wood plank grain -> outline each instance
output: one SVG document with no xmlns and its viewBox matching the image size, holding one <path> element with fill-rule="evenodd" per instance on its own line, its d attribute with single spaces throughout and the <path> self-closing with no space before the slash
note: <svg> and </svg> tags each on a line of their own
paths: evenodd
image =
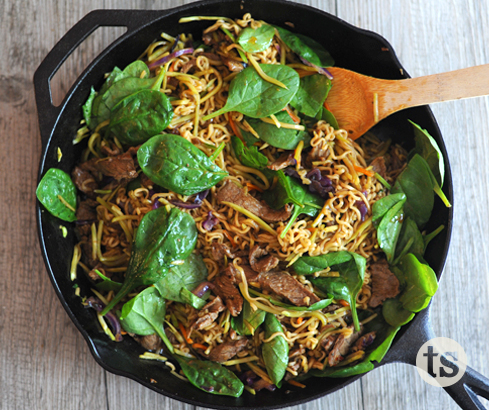
<svg viewBox="0 0 489 410">
<path fill-rule="evenodd" d="M 489 186 L 485 164 L 489 151 L 488 132 L 488 97 L 478 99 L 433 105 L 433 110 L 445 139 L 453 173 L 455 192 L 455 214 L 451 247 L 440 289 L 434 299 L 432 314 L 435 333 L 458 341 L 464 348 L 468 355 L 469 364 L 484 374 L 489 372 L 487 359 L 489 348 L 484 342 L 489 336 L 486 324 L 489 319 L 487 308 L 489 275 L 487 260 L 488 221 L 484 211 Z M 451 1 L 447 7 L 440 7 L 440 3 L 425 1 L 399 2 L 371 1 L 353 1 L 339 3 L 339 16 L 361 27 L 378 32 L 390 41 L 407 71 L 414 76 L 427 75 L 482 64 L 489 62 L 488 56 L 480 42 L 489 35 L 487 21 L 488 12 L 487 3 L 474 1 Z M 430 386 L 420 379 L 415 369 L 401 364 L 384 367 L 363 378 L 362 382 L 365 407 L 370 409 L 441 408 L 458 408 L 448 395 L 441 389 Z"/>
</svg>

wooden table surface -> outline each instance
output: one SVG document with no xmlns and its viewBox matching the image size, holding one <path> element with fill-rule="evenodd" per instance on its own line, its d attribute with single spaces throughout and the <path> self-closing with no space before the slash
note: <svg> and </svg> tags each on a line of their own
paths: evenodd
<svg viewBox="0 0 489 410">
<path fill-rule="evenodd" d="M 0 409 L 45 409 L 60 410 L 83 409 L 190 409 L 194 407 L 161 396 L 128 379 L 107 373 L 94 361 L 84 341 L 61 306 L 48 279 L 38 245 L 35 216 L 35 187 L 41 148 L 32 80 L 34 71 L 51 48 L 75 23 L 91 10 L 101 8 L 164 9 L 187 3 L 181 0 L 82 0 L 34 0 L 30 2 L 0 0 L 0 101 L 0 201 L 2 234 L 0 238 Z M 469 365 L 489 376 L 489 178 L 489 98 L 476 99 L 438 104 L 432 107 L 446 142 L 453 174 L 455 197 L 455 216 L 451 246 L 441 286 L 433 301 L 432 315 L 435 334 L 457 340 L 467 352 Z M 489 2 L 485 0 L 324 0 L 305 0 L 301 2 L 329 12 L 357 26 L 378 32 L 392 44 L 406 70 L 414 77 L 489 63 Z M 316 401 L 289 409 L 311 410 L 316 409 L 450 409 L 458 408 L 445 392 L 422 381 L 414 367 L 395 363 L 374 371 L 342 390 Z M 62 68 L 52 83 L 54 101 L 59 102 L 83 68 L 106 46 L 121 33 L 120 29 L 102 29 L 89 39 Z"/>
</svg>

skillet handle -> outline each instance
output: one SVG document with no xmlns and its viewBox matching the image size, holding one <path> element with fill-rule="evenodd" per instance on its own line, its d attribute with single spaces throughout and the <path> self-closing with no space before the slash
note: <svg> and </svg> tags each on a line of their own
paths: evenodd
<svg viewBox="0 0 489 410">
<path fill-rule="evenodd" d="M 388 353 L 385 359 L 386 362 L 402 362 L 416 366 L 416 357 L 419 350 L 424 343 L 436 337 L 432 329 L 429 313 L 430 307 L 417 314 L 418 318 L 401 338 L 394 349 Z M 477 396 L 481 396 L 489 400 L 489 379 L 479 373 L 475 370 L 467 366 L 465 373 L 459 381 L 450 386 L 444 387 L 445 391 L 451 396 L 462 409 L 467 410 L 486 410 L 486 408 L 480 401 Z M 454 362 L 450 360 L 445 355 L 445 357 L 454 367 L 458 367 Z"/>
<path fill-rule="evenodd" d="M 98 28 L 104 26 L 122 26 L 127 27 L 127 32 L 114 42 L 113 46 L 118 43 L 138 29 L 159 17 L 168 13 L 168 10 L 155 11 L 151 10 L 94 10 L 85 16 L 64 35 L 44 59 L 34 74 L 34 83 L 43 150 L 46 146 L 60 114 L 71 91 L 67 93 L 61 105 L 57 107 L 53 105 L 50 83 L 51 79 L 65 61 L 82 42 L 93 32 Z"/>
</svg>

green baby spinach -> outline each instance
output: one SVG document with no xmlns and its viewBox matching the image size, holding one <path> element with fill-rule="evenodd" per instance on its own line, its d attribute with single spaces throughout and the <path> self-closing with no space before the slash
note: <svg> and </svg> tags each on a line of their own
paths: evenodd
<svg viewBox="0 0 489 410">
<path fill-rule="evenodd" d="M 405 254 L 411 253 L 415 255 L 418 259 L 422 259 L 424 255 L 425 249 L 425 245 L 423 236 L 419 230 L 416 224 L 412 219 L 408 217 L 403 221 L 401 231 L 398 238 L 396 246 L 395 259 L 392 265 L 397 265 L 398 260 L 400 260 Z"/>
<path fill-rule="evenodd" d="M 295 70 L 287 66 L 274 64 L 260 64 L 261 69 L 269 76 L 279 81 L 287 87 L 283 88 L 262 79 L 261 77 L 253 67 L 247 67 L 236 76 L 231 82 L 228 94 L 228 98 L 224 107 L 203 118 L 204 121 L 230 111 L 236 111 L 252 118 L 260 118 L 267 117 L 280 111 L 289 103 L 298 90 L 300 81 L 299 76 Z"/>
<path fill-rule="evenodd" d="M 122 286 L 122 283 L 116 282 L 112 280 L 104 275 L 97 269 L 94 269 L 95 273 L 102 279 L 102 282 L 95 283 L 95 287 L 100 291 L 107 291 L 105 292 L 114 291 L 119 291 Z"/>
<path fill-rule="evenodd" d="M 95 90 L 93 86 L 92 86 L 90 90 L 90 94 L 85 103 L 82 107 L 83 116 L 88 127 L 91 128 L 92 114 L 92 109 L 93 103 L 98 94 Z"/>
<path fill-rule="evenodd" d="M 164 188 L 183 195 L 191 195 L 196 194 L 212 187 L 226 177 L 228 173 L 217 166 L 200 150 L 194 145 L 183 137 L 171 134 L 163 134 L 152 137 L 138 149 L 137 157 L 140 166 L 144 174 L 153 181 Z"/>
<path fill-rule="evenodd" d="M 399 298 L 392 299 L 388 299 L 383 302 L 382 309 L 382 314 L 386 322 L 392 326 L 396 327 L 404 325 L 411 321 L 414 317 L 414 313 L 404 308 L 402 304 L 399 300 Z"/>
<path fill-rule="evenodd" d="M 310 117 L 315 117 L 322 107 L 331 87 L 331 81 L 326 76 L 318 74 L 301 77 L 299 89 L 289 104 L 300 112 Z"/>
<path fill-rule="evenodd" d="M 156 288 L 150 287 L 144 290 L 131 300 L 124 304 L 120 317 L 121 326 L 128 332 L 143 336 L 145 336 L 157 333 L 164 342 L 168 349 L 173 353 L 174 349 L 171 343 L 165 333 L 164 328 L 164 324 L 166 309 L 165 300 L 159 294 Z"/>
<path fill-rule="evenodd" d="M 206 300 L 195 295 L 189 290 L 186 288 L 181 288 L 180 293 L 180 297 L 184 303 L 185 303 L 191 306 L 196 309 L 200 310 L 206 304 Z"/>
<path fill-rule="evenodd" d="M 173 109 L 171 104 L 166 95 L 159 91 L 143 89 L 125 98 L 114 107 L 111 116 L 108 131 L 114 134 L 122 144 L 135 145 L 142 144 L 150 138 L 166 129 L 170 122 L 173 116 Z"/>
<path fill-rule="evenodd" d="M 392 262 L 394 258 L 397 242 L 403 223 L 404 214 L 403 211 L 403 207 L 406 201 L 406 198 L 404 194 L 395 194 L 400 196 L 402 199 L 397 202 L 395 202 L 393 206 L 385 212 L 377 226 L 377 240 L 380 247 L 384 252 L 387 258 L 388 262 Z M 384 201 L 391 202 L 388 198 L 395 195 L 391 195 L 384 198 L 374 204 L 375 209 L 373 212 L 378 216 L 380 212 L 378 208 L 384 209 L 385 207 Z M 375 207 L 379 202 L 383 202 L 378 207 Z"/>
<path fill-rule="evenodd" d="M 51 214 L 67 222 L 72 222 L 77 219 L 75 212 L 77 205 L 76 192 L 76 188 L 69 175 L 65 172 L 56 168 L 50 168 L 40 181 L 36 191 L 36 195 L 38 199 Z"/>
<path fill-rule="evenodd" d="M 318 113 L 315 118 L 319 121 L 319 120 L 323 120 L 332 126 L 335 130 L 339 130 L 339 125 L 333 113 L 324 107 L 318 111 Z"/>
<path fill-rule="evenodd" d="M 169 214 L 165 208 L 161 207 L 146 214 L 141 221 L 137 231 L 123 285 L 119 291 L 102 313 L 104 315 L 109 311 L 125 296 L 132 290 L 142 285 L 153 285 L 167 274 L 174 261 L 185 260 L 193 250 L 197 241 L 197 230 L 194 219 L 188 214 L 174 207 Z"/>
<path fill-rule="evenodd" d="M 272 146 L 288 150 L 292 150 L 296 148 L 300 140 L 304 141 L 307 146 L 311 139 L 309 135 L 306 131 L 300 131 L 293 129 L 281 127 L 279 128 L 274 124 L 267 123 L 259 119 L 247 118 L 247 121 L 260 137 L 260 139 Z M 290 124 L 295 124 L 289 114 L 285 111 L 281 111 L 275 114 L 276 117 L 279 122 Z M 252 136 L 252 134 L 242 130 L 242 134 Z"/>
<path fill-rule="evenodd" d="M 242 165 L 254 168 L 259 169 L 265 168 L 268 164 L 268 158 L 258 150 L 258 147 L 254 146 L 245 146 L 241 140 L 237 136 L 232 136 L 231 139 L 232 146 L 235 153 L 236 157 L 241 163 Z"/>
<path fill-rule="evenodd" d="M 289 358 L 289 346 L 287 341 L 280 335 L 267 342 L 263 343 L 262 348 L 262 355 L 268 375 L 273 382 L 277 387 L 281 387 L 281 383 L 287 369 Z M 267 313 L 264 321 L 265 339 L 270 338 L 274 333 L 281 332 L 283 333 L 283 329 L 279 321 L 273 313 Z"/>
<path fill-rule="evenodd" d="M 328 51 L 325 50 L 323 46 L 316 41 L 304 35 L 292 33 L 288 30 L 278 26 L 274 26 L 278 32 L 281 40 L 295 53 L 305 60 L 314 65 L 320 67 L 329 67 L 334 65 L 334 60 L 331 56 Z"/>
<path fill-rule="evenodd" d="M 267 312 L 259 309 L 253 310 L 249 302 L 245 299 L 243 303 L 243 308 L 240 314 L 237 318 L 232 317 L 231 323 L 234 330 L 240 335 L 247 335 L 245 336 L 253 335 L 257 328 L 264 322 Z"/>
<path fill-rule="evenodd" d="M 261 52 L 265 50 L 271 45 L 275 32 L 274 28 L 267 24 L 262 24 L 261 26 L 255 29 L 248 27 L 242 30 L 239 35 L 237 40 L 245 52 L 254 53 Z"/>
<path fill-rule="evenodd" d="M 403 308 L 411 312 L 418 312 L 427 307 L 432 297 L 436 292 L 438 288 L 438 284 L 436 276 L 433 270 L 426 264 L 421 263 L 414 254 L 407 254 L 401 258 L 397 266 L 393 271 L 396 275 L 403 286 L 403 289 L 398 299 L 402 304 Z"/>
<path fill-rule="evenodd" d="M 316 272 L 329 268 L 334 271 L 339 271 L 339 277 L 321 277 L 310 280 L 314 286 L 326 293 L 333 295 L 334 298 L 346 300 L 350 305 L 355 329 L 359 331 L 359 322 L 356 307 L 356 298 L 363 284 L 366 266 L 366 259 L 358 254 L 346 251 L 339 251 L 317 256 L 304 256 L 298 259 L 292 266 L 296 273 L 302 275 L 310 275 Z"/>
<path fill-rule="evenodd" d="M 182 294 L 183 289 L 191 290 L 195 289 L 198 285 L 206 280 L 208 273 L 207 268 L 200 254 L 191 253 L 184 263 L 179 265 L 173 265 L 169 270 L 168 274 L 154 284 L 163 298 L 178 302 L 187 303 Z"/>
<path fill-rule="evenodd" d="M 208 361 L 204 361 L 192 358 L 188 358 L 175 355 L 174 357 L 178 362 L 184 374 L 193 385 L 206 392 L 218 395 L 225 395 L 233 397 L 240 397 L 244 389 L 244 385 L 234 373 L 219 363 Z"/>
</svg>

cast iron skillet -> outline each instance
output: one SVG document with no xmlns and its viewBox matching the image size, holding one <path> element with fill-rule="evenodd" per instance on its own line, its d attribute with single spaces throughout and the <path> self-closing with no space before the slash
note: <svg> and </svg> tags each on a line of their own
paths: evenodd
<svg viewBox="0 0 489 410">
<path fill-rule="evenodd" d="M 48 55 L 35 73 L 34 79 L 43 150 L 40 165 L 39 178 L 51 167 L 57 167 L 69 172 L 80 156 L 82 147 L 71 145 L 81 117 L 81 105 L 86 101 L 91 84 L 100 87 L 104 73 L 111 71 L 114 66 L 124 67 L 137 58 L 143 49 L 163 31 L 176 35 L 181 32 L 194 32 L 194 38 L 199 38 L 203 28 L 208 26 L 209 22 L 178 24 L 179 17 L 195 15 L 215 15 L 236 18 L 249 11 L 255 18 L 282 25 L 286 22 L 293 22 L 296 31 L 320 41 L 336 60 L 336 65 L 365 74 L 387 79 L 400 79 L 409 76 L 402 68 L 389 43 L 379 35 L 356 28 L 331 15 L 310 7 L 280 0 L 206 0 L 173 9 L 154 11 L 122 10 L 100 10 L 89 13 L 62 38 Z M 305 390 L 288 386 L 273 392 L 259 392 L 255 397 L 245 392 L 239 399 L 205 393 L 171 375 L 162 364 L 137 359 L 144 350 L 130 338 L 121 343 L 111 342 L 101 330 L 91 310 L 84 309 L 74 291 L 68 273 L 74 245 L 76 241 L 73 225 L 68 226 L 68 238 L 62 238 L 59 226 L 61 221 L 51 216 L 37 203 L 37 213 L 40 244 L 50 278 L 61 303 L 76 326 L 85 338 L 96 361 L 110 372 L 128 377 L 166 396 L 195 405 L 220 409 L 269 409 L 300 404 L 333 392 L 351 383 L 361 376 L 342 379 L 309 379 Z M 54 107 L 51 100 L 50 79 L 69 55 L 88 35 L 100 26 L 126 26 L 127 32 L 101 53 L 76 81 L 59 107 Z M 381 138 L 390 138 L 410 149 L 412 144 L 412 129 L 407 120 L 411 119 L 429 131 L 439 144 L 446 162 L 446 178 L 444 188 L 447 197 L 453 205 L 452 180 L 446 150 L 436 122 L 428 107 L 418 107 L 398 113 L 381 122 L 373 131 Z M 417 351 L 424 342 L 434 337 L 430 324 L 429 308 L 416 315 L 412 322 L 402 328 L 382 364 L 397 362 L 414 364 Z M 452 224 L 452 208 L 447 209 L 437 200 L 428 231 L 443 224 L 447 227 L 430 245 L 425 258 L 440 278 L 447 254 Z M 476 394 L 489 399 L 489 380 L 468 367 L 467 372 L 458 383 L 446 389 L 461 407 L 468 409 L 484 409 Z M 81 273 L 78 280 L 82 295 L 89 294 L 90 283 Z M 63 161 L 57 162 L 57 147 L 63 151 Z"/>
</svg>

